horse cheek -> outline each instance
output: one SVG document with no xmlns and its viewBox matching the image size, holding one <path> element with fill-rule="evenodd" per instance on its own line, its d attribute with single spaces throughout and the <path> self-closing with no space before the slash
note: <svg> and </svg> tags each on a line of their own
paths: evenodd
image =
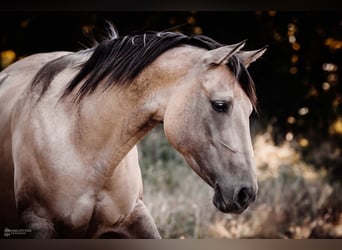
<svg viewBox="0 0 342 250">
<path fill-rule="evenodd" d="M 183 114 L 185 113 L 184 109 L 177 109 L 180 111 L 176 111 L 176 104 L 171 111 L 167 110 L 164 117 L 164 124 L 163 122 L 164 130 L 165 134 L 169 142 L 175 149 L 181 153 L 185 153 L 186 149 L 186 147 L 185 143 L 188 135 L 187 134 L 186 127 L 189 122 L 185 117 L 187 117 L 187 116 Z"/>
</svg>

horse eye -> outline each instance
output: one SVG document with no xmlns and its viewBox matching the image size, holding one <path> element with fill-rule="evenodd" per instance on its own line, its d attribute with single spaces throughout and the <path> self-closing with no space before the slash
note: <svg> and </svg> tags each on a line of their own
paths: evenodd
<svg viewBox="0 0 342 250">
<path fill-rule="evenodd" d="M 228 110 L 228 106 L 229 106 L 227 102 L 226 101 L 216 100 L 215 101 L 211 101 L 211 105 L 214 110 L 218 112 L 226 112 Z"/>
</svg>

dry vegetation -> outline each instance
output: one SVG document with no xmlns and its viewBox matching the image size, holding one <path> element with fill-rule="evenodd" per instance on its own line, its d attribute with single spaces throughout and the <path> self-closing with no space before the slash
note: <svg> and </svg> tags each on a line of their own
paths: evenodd
<svg viewBox="0 0 342 250">
<path fill-rule="evenodd" d="M 329 182 L 327 172 L 323 170 L 316 170 L 310 165 L 304 162 L 300 154 L 288 142 L 276 147 L 269 133 L 265 132 L 254 136 L 254 146 L 258 173 L 259 191 L 257 201 L 242 214 L 238 215 L 223 214 L 214 207 L 211 200 L 213 193 L 210 187 L 195 174 L 186 164 L 178 153 L 171 149 L 159 126 L 140 143 L 140 159 L 144 181 L 144 198 L 159 228 L 163 238 L 342 238 L 342 206 L 341 185 L 336 182 Z"/>
</svg>

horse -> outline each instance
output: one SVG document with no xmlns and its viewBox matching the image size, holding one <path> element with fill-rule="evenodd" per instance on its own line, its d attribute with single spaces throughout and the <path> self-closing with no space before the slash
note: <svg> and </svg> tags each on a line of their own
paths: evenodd
<svg viewBox="0 0 342 250">
<path fill-rule="evenodd" d="M 257 50 L 243 51 L 246 40 L 229 46 L 203 35 L 188 36 L 182 33 L 166 31 L 119 36 L 114 27 L 110 27 L 108 37 L 92 47 L 75 52 L 62 51 L 34 54 L 11 64 L 0 73 L 0 141 L 1 229 L 24 229 L 28 238 L 161 238 L 158 229 L 143 200 L 143 188 L 136 144 L 155 126 L 161 122 L 168 141 L 174 149 L 180 152 L 190 167 L 214 190 L 213 205 L 223 213 L 242 213 L 256 198 L 258 188 L 248 119 L 256 106 L 257 99 L 254 83 L 247 68 L 265 52 L 266 47 Z"/>
</svg>

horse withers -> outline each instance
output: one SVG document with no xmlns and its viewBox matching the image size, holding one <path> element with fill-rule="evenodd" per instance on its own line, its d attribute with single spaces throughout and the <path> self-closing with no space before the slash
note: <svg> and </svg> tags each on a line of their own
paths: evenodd
<svg viewBox="0 0 342 250">
<path fill-rule="evenodd" d="M 256 104 L 254 84 L 246 68 L 264 53 L 265 48 L 254 51 L 242 51 L 245 41 L 232 45 L 223 45 L 205 36 L 191 36 L 170 32 L 153 32 L 132 36 L 119 36 L 113 31 L 111 37 L 92 48 L 76 52 L 57 52 L 32 55 L 9 66 L 0 73 L 0 123 L 1 219 L 1 228 L 16 228 L 27 229 L 26 237 L 41 238 L 89 238 L 106 237 L 129 238 L 160 238 L 158 230 L 142 199 L 142 183 L 136 148 L 137 142 L 155 126 L 162 121 L 166 136 L 173 147 L 183 155 L 190 167 L 214 189 L 213 203 L 221 211 L 227 213 L 241 213 L 255 200 L 258 189 L 249 126 L 249 117 Z"/>
</svg>

